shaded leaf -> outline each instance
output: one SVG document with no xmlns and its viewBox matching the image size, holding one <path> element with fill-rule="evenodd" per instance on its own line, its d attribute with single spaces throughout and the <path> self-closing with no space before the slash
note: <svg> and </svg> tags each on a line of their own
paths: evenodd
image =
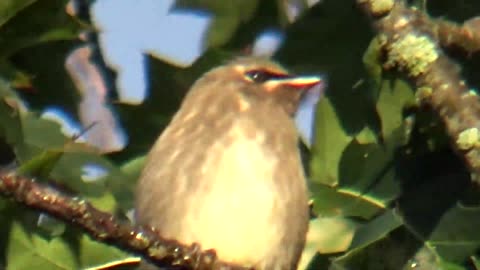
<svg viewBox="0 0 480 270">
<path fill-rule="evenodd" d="M 357 269 L 380 270 L 392 270 L 411 269 L 412 259 L 416 254 L 419 248 L 421 248 L 421 243 L 403 227 L 399 227 L 393 231 L 390 231 L 387 236 L 384 233 L 396 227 L 396 222 L 391 223 L 391 216 L 388 214 L 376 222 L 372 223 L 377 225 L 369 229 L 365 239 L 369 244 L 360 248 L 356 248 L 342 256 L 336 258 L 332 260 L 331 269 Z M 427 251 L 428 256 L 423 255 L 422 265 L 426 267 L 417 269 L 437 269 L 433 255 Z"/>
<path fill-rule="evenodd" d="M 79 23 L 66 13 L 65 8 L 67 1 L 63 0 L 53 0 L 49 1 L 36 1 L 22 5 L 23 9 L 17 9 L 14 17 L 10 18 L 7 22 L 0 26 L 0 58 L 8 57 L 18 50 L 43 42 L 57 40 L 68 40 L 77 38 L 81 28 Z M 9 10 L 2 10 L 4 14 Z"/>
<path fill-rule="evenodd" d="M 400 186 L 395 177 L 393 154 L 395 149 L 391 147 L 383 147 L 377 144 L 360 144 L 354 139 L 346 148 L 338 165 L 340 174 L 339 176 L 340 180 L 339 189 L 347 189 L 375 200 L 378 204 L 387 205 L 398 196 Z"/>
<path fill-rule="evenodd" d="M 448 211 L 443 215 L 430 235 L 421 235 L 426 238 L 426 244 L 431 247 L 432 251 L 444 260 L 453 263 L 463 263 L 480 248 L 480 237 L 477 232 L 480 225 L 480 208 L 474 209 L 464 208 L 458 205 Z"/>
<path fill-rule="evenodd" d="M 362 58 L 365 68 L 369 75 L 368 79 L 373 83 L 371 87 L 373 88 L 372 95 L 375 99 L 380 89 L 382 80 L 383 80 L 382 75 L 383 74 L 382 65 L 381 54 L 380 50 L 381 46 L 378 36 L 372 39 Z"/>
<path fill-rule="evenodd" d="M 4 61 L 0 61 L 0 72 L 7 82 L 8 80 L 12 86 L 12 87 L 21 89 L 25 91 L 31 91 L 33 87 L 32 84 L 31 79 L 32 81 L 32 76 L 15 68 L 11 63 Z"/>
<path fill-rule="evenodd" d="M 36 111 L 42 111 L 49 107 L 54 107 L 64 111 L 74 119 L 78 119 L 76 116 L 80 96 L 70 77 L 65 69 L 65 59 L 75 46 L 79 45 L 80 41 L 57 41 L 44 43 L 18 51 L 10 58 L 12 65 L 31 75 L 32 79 L 31 81 L 33 88 L 31 91 L 22 91 L 18 94 L 28 103 L 30 109 Z"/>
<path fill-rule="evenodd" d="M 369 245 L 387 236 L 391 232 L 404 224 L 402 220 L 393 210 L 388 210 L 380 216 L 372 220 L 366 224 L 358 228 L 352 241 L 350 248 L 350 252 L 355 252 L 356 249 L 360 249 Z"/>
<path fill-rule="evenodd" d="M 24 153 L 29 151 L 28 150 L 26 145 L 23 141 L 23 136 L 24 138 L 22 127 L 20 114 L 19 110 L 22 106 L 21 102 L 13 91 L 9 88 L 7 84 L 4 80 L 0 79 L 0 135 L 14 150 L 14 151 L 17 156 L 23 156 Z"/>
<path fill-rule="evenodd" d="M 322 217 L 340 216 L 349 217 L 355 217 L 370 218 L 386 206 L 384 206 L 377 202 L 373 199 L 353 191 L 345 190 L 339 190 L 320 184 L 311 184 L 310 189 L 314 203 L 314 212 L 319 214 Z"/>
<path fill-rule="evenodd" d="M 355 1 L 351 0 L 345 1 L 325 0 L 311 8 L 300 18 L 287 28 L 285 41 L 275 55 L 276 59 L 296 72 L 319 73 L 325 74 L 328 82 L 326 93 L 346 134 L 355 134 L 359 132 L 366 126 L 375 127 L 374 105 L 370 92 L 369 85 L 361 82 L 366 80 L 367 74 L 364 69 L 361 59 L 372 37 L 372 31 L 369 23 L 359 9 L 354 8 Z"/>
<path fill-rule="evenodd" d="M 19 12 L 33 3 L 37 1 L 35 0 L 5 0 L 1 2 L 0 9 L 0 27 L 13 17 Z"/>
</svg>

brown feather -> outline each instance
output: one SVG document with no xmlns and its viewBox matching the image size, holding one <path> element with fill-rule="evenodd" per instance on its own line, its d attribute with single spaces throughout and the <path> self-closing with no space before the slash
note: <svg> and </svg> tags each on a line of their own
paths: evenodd
<svg viewBox="0 0 480 270">
<path fill-rule="evenodd" d="M 185 98 L 180 109 L 152 148 L 136 191 L 136 214 L 138 222 L 156 227 L 162 236 L 176 239 L 185 244 L 198 243 L 205 249 L 214 248 L 221 260 L 267 270 L 295 269 L 302 251 L 308 226 L 308 203 L 306 183 L 297 147 L 298 135 L 290 113 L 298 104 L 299 94 L 290 94 L 291 100 L 287 100 L 288 89 L 273 93 L 264 92 L 260 87 L 245 81 L 238 69 L 239 64 L 247 69 L 263 63 L 250 59 L 242 59 L 211 71 L 197 81 Z M 269 62 L 267 68 L 281 68 Z"/>
</svg>

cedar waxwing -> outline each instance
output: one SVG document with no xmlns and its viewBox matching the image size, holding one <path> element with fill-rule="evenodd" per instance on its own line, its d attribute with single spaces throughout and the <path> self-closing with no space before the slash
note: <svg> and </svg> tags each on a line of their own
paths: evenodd
<svg viewBox="0 0 480 270">
<path fill-rule="evenodd" d="M 245 57 L 237 59 L 225 65 L 211 70 L 196 81 L 184 99 L 180 108 L 154 145 L 149 154 L 136 191 L 136 219 L 139 224 L 155 227 L 161 236 L 177 240 L 186 245 L 198 242 L 203 250 L 214 249 L 220 260 L 260 270 L 292 270 L 296 268 L 304 246 L 309 220 L 308 190 L 298 147 L 299 138 L 293 118 L 303 92 L 322 81 L 318 76 L 305 77 L 289 75 L 285 69 L 269 60 Z"/>
</svg>

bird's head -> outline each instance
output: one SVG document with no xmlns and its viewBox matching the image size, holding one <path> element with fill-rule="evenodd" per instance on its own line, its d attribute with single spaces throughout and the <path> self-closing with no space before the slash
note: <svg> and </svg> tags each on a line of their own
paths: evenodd
<svg viewBox="0 0 480 270">
<path fill-rule="evenodd" d="M 239 99 L 240 109 L 242 109 L 242 102 L 244 102 L 244 109 L 261 104 L 271 104 L 282 107 L 289 115 L 294 115 L 304 91 L 322 82 L 320 76 L 300 76 L 289 74 L 284 68 L 272 61 L 267 59 L 250 57 L 243 57 L 235 60 L 227 64 L 211 70 L 202 77 L 196 84 L 196 88 L 202 89 L 207 88 L 216 92 L 212 95 L 221 95 L 220 91 L 227 95 L 235 94 Z"/>
</svg>

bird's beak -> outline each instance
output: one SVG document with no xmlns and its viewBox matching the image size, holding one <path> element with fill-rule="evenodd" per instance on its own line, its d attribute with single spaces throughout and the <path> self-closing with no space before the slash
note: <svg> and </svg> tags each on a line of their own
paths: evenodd
<svg viewBox="0 0 480 270">
<path fill-rule="evenodd" d="M 268 91 L 274 91 L 277 87 L 282 86 L 287 86 L 293 88 L 299 89 L 301 90 L 310 88 L 322 82 L 322 81 L 321 77 L 317 76 L 293 76 L 289 77 L 281 78 L 271 80 L 265 83 L 265 87 L 266 87 Z"/>
</svg>

